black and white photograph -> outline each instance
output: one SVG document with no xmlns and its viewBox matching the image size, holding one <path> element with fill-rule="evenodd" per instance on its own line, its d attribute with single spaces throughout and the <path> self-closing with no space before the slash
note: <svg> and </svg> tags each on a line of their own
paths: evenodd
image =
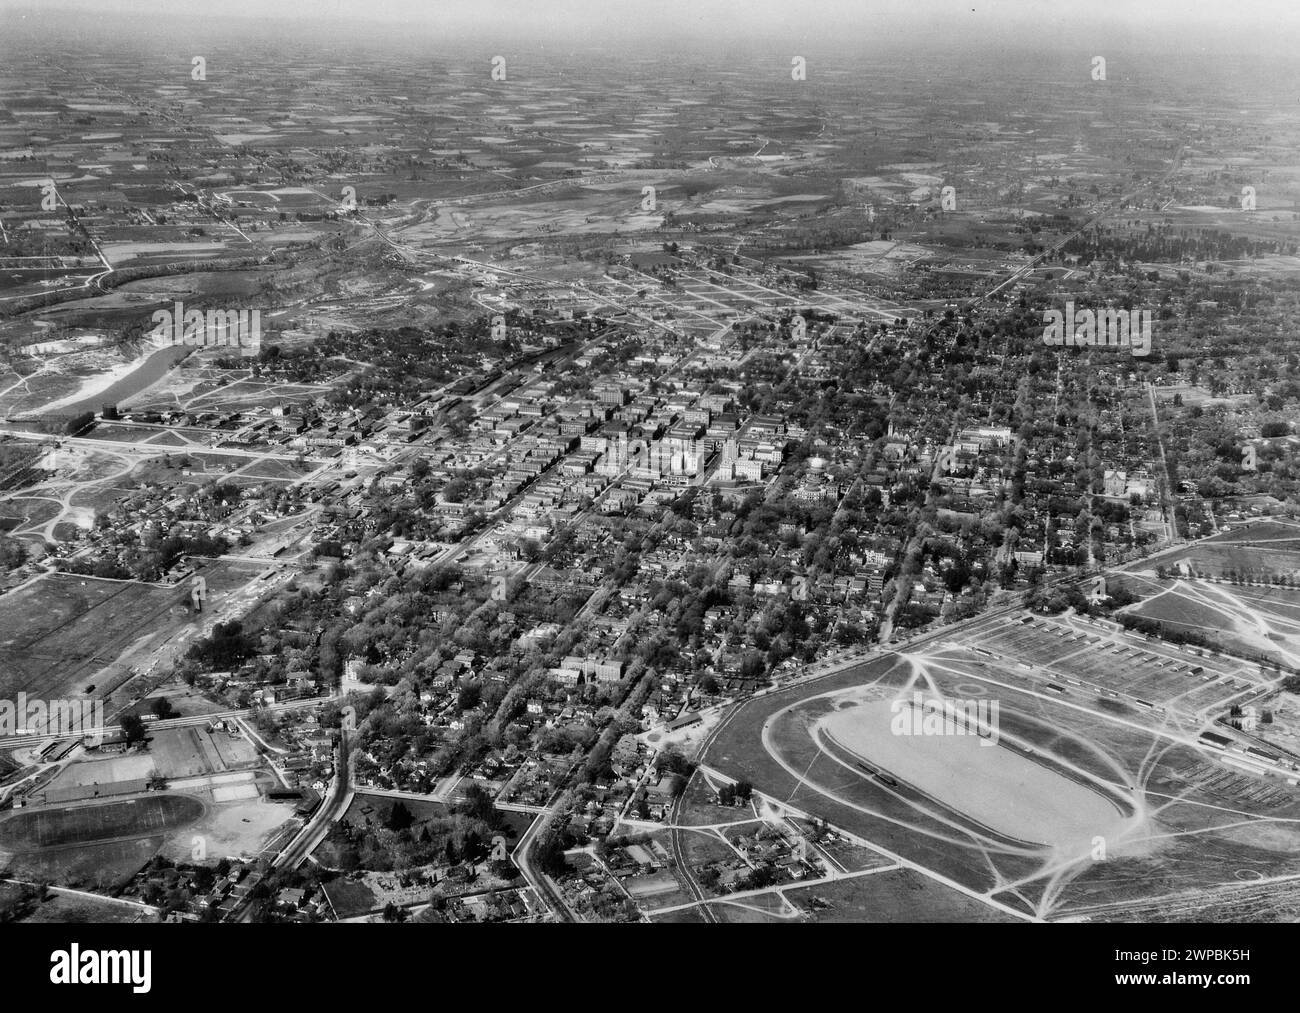
<svg viewBox="0 0 1300 1013">
<path fill-rule="evenodd" d="M 203 938 L 224 964 L 256 937 L 267 959 L 333 961 L 339 937 L 286 924 L 390 925 L 341 937 L 372 953 L 483 946 L 462 925 L 700 925 L 701 947 L 743 937 L 718 925 L 824 925 L 860 941 L 942 924 L 952 947 L 1087 937 L 1087 971 L 1117 994 L 1145 984 L 1219 990 L 1252 983 L 1247 930 L 1300 921 L 1300 7 L 1287 0 L 655 0 L 0 0 L 0 943 L 50 939 L 29 978 L 149 994 L 166 945 Z M 515 940 L 551 939 L 571 971 L 634 983 L 668 954 L 559 927 Z"/>
</svg>

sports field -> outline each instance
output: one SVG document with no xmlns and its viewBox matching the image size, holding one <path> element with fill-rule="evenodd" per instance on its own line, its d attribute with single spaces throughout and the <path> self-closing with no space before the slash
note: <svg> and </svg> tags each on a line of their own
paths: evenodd
<svg viewBox="0 0 1300 1013">
<path fill-rule="evenodd" d="M 189 726 L 155 732 L 152 737 L 150 750 L 159 773 L 169 779 L 215 774 L 234 768 L 253 765 L 257 760 L 257 753 L 251 742 L 244 738 L 235 738 L 225 732 L 211 732 L 200 726 Z"/>
<path fill-rule="evenodd" d="M 20 852 L 167 833 L 202 816 L 205 807 L 197 800 L 184 795 L 161 794 L 91 805 L 57 808 L 44 808 L 21 811 L 0 821 L 0 845 L 9 850 Z"/>
</svg>

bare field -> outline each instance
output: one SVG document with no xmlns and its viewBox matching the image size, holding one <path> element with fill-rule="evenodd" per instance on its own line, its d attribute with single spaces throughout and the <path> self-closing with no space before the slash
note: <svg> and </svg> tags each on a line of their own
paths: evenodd
<svg viewBox="0 0 1300 1013">
<path fill-rule="evenodd" d="M 176 634 L 199 629 L 194 620 L 177 612 L 186 597 L 183 589 L 65 574 L 50 574 L 19 590 L 0 597 L 0 630 L 10 635 L 0 642 L 0 699 L 14 699 L 19 691 L 44 699 L 76 699 L 94 684 L 88 698 L 109 699 L 107 710 L 125 704 L 126 700 L 109 700 L 111 692 L 130 677 L 130 669 L 155 656 L 158 646 Z M 214 608 L 223 596 L 244 589 L 258 568 L 238 563 L 204 562 L 202 568 Z"/>
<path fill-rule="evenodd" d="M 212 774 L 255 764 L 258 758 L 255 748 L 247 739 L 234 737 L 225 732 L 209 732 L 200 725 L 159 731 L 151 736 L 150 749 L 159 774 L 170 779 Z"/>
<path fill-rule="evenodd" d="M 97 669 L 117 660 L 123 647 L 150 628 L 154 629 L 179 598 L 177 592 L 148 585 L 53 573 L 20 590 L 0 597 L 0 629 L 11 633 L 0 644 L 0 697 L 13 699 L 20 690 L 35 698 L 74 698 L 80 695 Z M 103 697 L 104 687 L 98 686 L 93 696 Z"/>
<path fill-rule="evenodd" d="M 1187 566 L 1199 574 L 1222 578 L 1231 576 L 1233 572 L 1258 579 L 1280 576 L 1300 577 L 1300 525 L 1285 521 L 1264 521 L 1227 529 L 1163 558 L 1165 566 Z"/>
<path fill-rule="evenodd" d="M 210 803 L 204 815 L 180 833 L 174 834 L 160 844 L 161 853 L 174 861 L 193 862 L 196 838 L 202 842 L 204 857 L 199 860 L 213 865 L 224 857 L 251 859 L 260 855 L 294 818 L 293 806 L 257 798 Z"/>
<path fill-rule="evenodd" d="M 907 868 L 805 887 L 793 887 L 784 891 L 789 900 L 806 911 L 812 921 L 829 923 L 862 922 L 1015 922 L 1015 918 L 992 909 L 952 889 L 936 883 Z"/>
</svg>

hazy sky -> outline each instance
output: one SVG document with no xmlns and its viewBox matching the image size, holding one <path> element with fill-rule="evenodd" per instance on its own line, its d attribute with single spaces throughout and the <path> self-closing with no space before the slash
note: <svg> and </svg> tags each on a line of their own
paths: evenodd
<svg viewBox="0 0 1300 1013">
<path fill-rule="evenodd" d="M 30 18 L 51 19 L 61 9 L 79 9 L 107 22 L 129 15 L 147 15 L 160 21 L 191 15 L 206 19 L 295 19 L 303 26 L 335 19 L 403 27 L 411 36 L 491 35 L 575 43 L 615 37 L 791 40 L 872 41 L 917 39 L 1039 41 L 1051 48 L 1098 39 L 1121 42 L 1128 38 L 1148 44 L 1170 41 L 1183 48 L 1196 44 L 1225 53 L 1276 49 L 1300 39 L 1300 4 L 1293 0 L 1049 0 L 0 0 L 0 20 L 30 12 Z"/>
</svg>

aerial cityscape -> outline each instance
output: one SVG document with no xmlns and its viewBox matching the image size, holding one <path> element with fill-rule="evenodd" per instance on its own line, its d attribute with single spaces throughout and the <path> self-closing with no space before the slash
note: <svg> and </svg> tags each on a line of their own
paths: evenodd
<svg viewBox="0 0 1300 1013">
<path fill-rule="evenodd" d="M 0 923 L 400 923 L 1289 922 L 1300 919 L 1300 82 L 1285 5 L 1227 10 L 1195 22 L 1149 16 L 1087 19 L 1084 4 L 1010 4 L 678 2 L 647 8 L 486 0 L 441 14 L 405 0 L 309 5 L 113 3 L 91 6 L 0 3 Z"/>
</svg>

